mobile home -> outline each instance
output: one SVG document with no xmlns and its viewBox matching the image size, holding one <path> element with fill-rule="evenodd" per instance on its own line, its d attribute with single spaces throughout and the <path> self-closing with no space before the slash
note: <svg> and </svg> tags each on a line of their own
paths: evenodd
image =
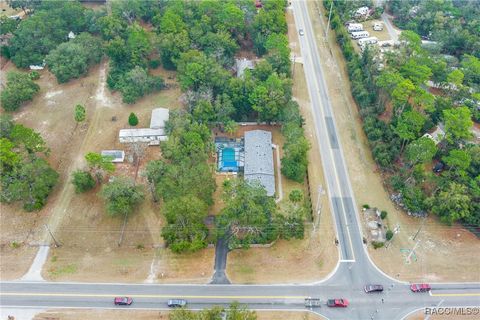
<svg viewBox="0 0 480 320">
<path fill-rule="evenodd" d="M 383 24 L 380 22 L 374 22 L 372 26 L 374 31 L 382 31 L 383 29 Z"/>
<path fill-rule="evenodd" d="M 364 29 L 362 24 L 360 23 L 350 23 L 347 28 L 347 31 L 350 33 L 354 32 L 363 31 Z"/>
<path fill-rule="evenodd" d="M 361 46 L 369 44 L 376 44 L 378 41 L 377 37 L 368 37 L 366 38 L 362 38 L 358 40 L 358 44 Z"/>
<path fill-rule="evenodd" d="M 367 31 L 359 31 L 357 32 L 352 32 L 351 37 L 356 40 L 356 39 L 367 38 L 370 36 L 369 32 Z"/>
</svg>

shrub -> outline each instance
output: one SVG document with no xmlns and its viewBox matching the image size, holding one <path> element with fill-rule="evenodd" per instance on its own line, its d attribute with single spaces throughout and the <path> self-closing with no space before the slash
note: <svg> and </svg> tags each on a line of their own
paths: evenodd
<svg viewBox="0 0 480 320">
<path fill-rule="evenodd" d="M 7 111 L 14 111 L 18 109 L 24 101 L 32 100 L 34 96 L 40 89 L 38 85 L 31 80 L 29 74 L 17 72 L 12 71 L 7 74 L 7 83 L 5 89 L 2 90 L 1 95 L 1 104 L 3 108 Z"/>
<path fill-rule="evenodd" d="M 92 176 L 89 172 L 80 170 L 78 170 L 73 173 L 73 176 L 72 183 L 75 187 L 75 192 L 78 193 L 82 193 L 92 189 L 95 185 L 96 183 Z"/>
<path fill-rule="evenodd" d="M 40 77 L 40 73 L 36 71 L 31 71 L 29 75 L 31 80 L 38 80 Z"/>
<path fill-rule="evenodd" d="M 382 220 L 386 218 L 387 216 L 387 211 L 381 211 L 381 215 L 380 216 Z"/>
<path fill-rule="evenodd" d="M 393 234 L 394 235 L 392 230 L 387 230 L 386 235 L 386 240 L 389 241 L 393 238 Z"/>
<path fill-rule="evenodd" d="M 161 61 L 156 59 L 154 60 L 150 60 L 148 64 L 149 64 L 149 68 L 154 69 L 155 69 L 159 67 L 161 62 L 159 62 Z"/>
<path fill-rule="evenodd" d="M 130 126 L 136 126 L 138 123 L 139 122 L 137 117 L 133 112 L 129 115 L 128 122 Z"/>
<path fill-rule="evenodd" d="M 10 244 L 11 248 L 14 248 L 15 249 L 20 247 L 21 245 L 21 244 L 15 241 L 12 241 Z"/>
<path fill-rule="evenodd" d="M 384 242 L 378 241 L 373 241 L 371 242 L 374 248 L 375 249 L 376 249 L 380 248 L 384 246 Z"/>
<path fill-rule="evenodd" d="M 362 207 L 365 209 L 370 209 L 370 206 L 368 204 L 364 204 Z"/>
</svg>

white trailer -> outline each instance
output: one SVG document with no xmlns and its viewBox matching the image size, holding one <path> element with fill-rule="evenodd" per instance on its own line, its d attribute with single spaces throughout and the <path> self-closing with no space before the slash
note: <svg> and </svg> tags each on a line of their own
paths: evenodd
<svg viewBox="0 0 480 320">
<path fill-rule="evenodd" d="M 378 42 L 378 38 L 376 37 L 370 37 L 366 38 L 362 38 L 358 40 L 358 44 L 361 46 L 369 44 L 376 44 Z"/>
<path fill-rule="evenodd" d="M 359 23 L 350 23 L 347 28 L 347 31 L 350 33 L 360 31 L 364 31 L 363 24 Z"/>
<path fill-rule="evenodd" d="M 352 32 L 351 37 L 356 40 L 356 39 L 367 38 L 370 36 L 369 32 L 367 31 L 359 31 L 357 32 Z"/>
</svg>

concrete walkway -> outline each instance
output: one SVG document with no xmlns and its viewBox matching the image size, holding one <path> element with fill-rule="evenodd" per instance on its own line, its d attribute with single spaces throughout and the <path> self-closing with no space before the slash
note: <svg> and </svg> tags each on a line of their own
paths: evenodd
<svg viewBox="0 0 480 320">
<path fill-rule="evenodd" d="M 21 280 L 26 281 L 45 281 L 42 276 L 41 273 L 44 264 L 48 256 L 50 246 L 46 245 L 42 245 L 44 246 L 40 246 L 38 251 L 35 257 L 33 262 L 28 271 L 21 279 Z"/>
</svg>

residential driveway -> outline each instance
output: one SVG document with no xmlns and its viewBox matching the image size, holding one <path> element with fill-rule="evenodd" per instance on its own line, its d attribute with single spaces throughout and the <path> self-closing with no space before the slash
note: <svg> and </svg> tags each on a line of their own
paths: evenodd
<svg viewBox="0 0 480 320">
<path fill-rule="evenodd" d="M 215 272 L 212 278 L 211 284 L 231 284 L 225 273 L 227 257 L 228 253 L 228 236 L 218 239 L 215 250 L 215 264 L 214 268 Z"/>
</svg>

